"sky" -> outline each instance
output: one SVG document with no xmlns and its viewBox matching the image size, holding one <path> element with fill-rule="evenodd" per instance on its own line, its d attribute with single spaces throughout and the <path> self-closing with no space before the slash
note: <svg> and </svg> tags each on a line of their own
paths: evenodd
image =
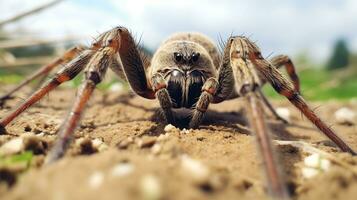
<svg viewBox="0 0 357 200">
<path fill-rule="evenodd" d="M 174 32 L 191 31 L 201 32 L 209 36 L 218 43 L 220 36 L 225 40 L 231 35 L 247 35 L 261 47 L 264 56 L 283 54 L 287 54 L 293 57 L 305 51 L 314 61 L 323 62 L 331 53 L 331 48 L 336 40 L 342 37 L 346 39 L 351 50 L 357 52 L 357 0 L 271 0 L 267 1 L 259 0 L 119 0 L 67 0 L 52 8 L 5 27 L 6 31 L 15 32 L 21 30 L 32 36 L 44 38 L 56 38 L 71 35 L 82 36 L 84 44 L 89 44 L 93 37 L 104 31 L 119 25 L 129 28 L 149 48 L 155 50 L 162 41 Z M 0 0 L 0 20 L 5 19 L 18 13 L 50 0 Z"/>
</svg>

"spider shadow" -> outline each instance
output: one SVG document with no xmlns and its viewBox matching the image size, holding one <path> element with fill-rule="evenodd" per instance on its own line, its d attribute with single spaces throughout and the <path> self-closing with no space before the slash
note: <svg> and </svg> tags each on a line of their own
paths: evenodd
<svg viewBox="0 0 357 200">
<path fill-rule="evenodd" d="M 200 129 L 213 130 L 224 130 L 231 131 L 235 133 L 240 134 L 253 135 L 252 131 L 249 127 L 249 122 L 245 113 L 244 114 L 244 109 L 241 109 L 237 111 L 227 112 L 221 112 L 213 110 L 208 110 L 201 124 Z M 269 129 L 274 138 L 281 140 L 293 140 L 308 139 L 302 136 L 296 136 L 286 129 L 291 126 L 305 129 L 310 129 L 315 130 L 312 128 L 307 126 L 303 126 L 296 124 L 284 124 L 283 122 L 276 120 L 270 120 L 268 116 L 267 121 Z M 191 118 L 191 114 L 185 114 L 181 115 L 176 113 L 175 117 L 175 126 L 182 129 L 187 128 Z M 150 120 L 159 124 L 165 124 L 165 119 L 162 113 L 158 108 Z M 163 131 L 164 125 L 162 127 L 161 134 Z M 193 111 L 189 110 L 188 112 Z M 160 132 L 160 130 L 157 131 Z"/>
<path fill-rule="evenodd" d="M 201 124 L 200 129 L 215 130 L 226 130 L 241 134 L 252 135 L 252 132 L 249 126 L 246 113 L 244 111 L 244 107 L 236 111 L 226 112 L 222 112 L 214 110 L 208 110 L 205 115 Z M 126 93 L 109 100 L 107 95 L 102 98 L 102 103 L 106 105 L 112 105 L 120 103 L 124 105 L 152 113 L 152 115 L 149 120 L 156 123 L 157 125 L 155 129 L 147 132 L 146 134 L 155 135 L 159 135 L 165 132 L 164 129 L 166 122 L 163 112 L 159 107 L 145 107 L 145 106 L 132 103 L 131 101 L 136 95 L 132 93 Z M 285 124 L 277 120 L 272 120 L 270 116 L 267 116 L 266 119 L 268 126 L 273 137 L 282 140 L 293 140 L 308 139 L 307 137 L 301 136 L 296 136 L 286 129 L 289 127 L 298 127 L 296 128 L 315 130 L 312 127 L 289 123 L 290 124 Z M 172 124 L 180 129 L 187 128 L 192 116 L 192 109 L 174 109 L 175 123 Z M 144 120 L 142 121 L 148 120 L 146 117 L 142 119 L 120 121 L 123 122 L 130 122 Z"/>
</svg>

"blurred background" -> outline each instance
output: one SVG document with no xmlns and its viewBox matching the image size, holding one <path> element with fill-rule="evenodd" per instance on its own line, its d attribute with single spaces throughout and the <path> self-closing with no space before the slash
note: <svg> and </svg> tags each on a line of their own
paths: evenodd
<svg viewBox="0 0 357 200">
<path fill-rule="evenodd" d="M 198 0 L 95 0 L 0 0 L 0 85 L 18 83 L 27 75 L 34 71 L 39 67 L 49 62 L 62 53 L 68 48 L 78 43 L 88 45 L 98 34 L 118 25 L 124 26 L 130 29 L 145 48 L 152 53 L 164 39 L 174 32 L 185 31 L 197 31 L 209 35 L 217 44 L 221 37 L 224 41 L 231 35 L 245 35 L 256 41 L 262 50 L 264 58 L 280 54 L 287 54 L 292 58 L 298 69 L 302 84 L 303 95 L 310 100 L 326 100 L 331 99 L 346 100 L 357 99 L 357 0 L 273 0 L 269 1 L 247 0 L 222 0 L 218 1 Z M 278 98 L 274 91 L 267 86 L 264 91 L 271 96 Z M 110 87 L 117 79 L 111 79 L 103 84 L 102 88 Z M 75 79 L 72 85 L 77 85 L 81 79 Z"/>
</svg>

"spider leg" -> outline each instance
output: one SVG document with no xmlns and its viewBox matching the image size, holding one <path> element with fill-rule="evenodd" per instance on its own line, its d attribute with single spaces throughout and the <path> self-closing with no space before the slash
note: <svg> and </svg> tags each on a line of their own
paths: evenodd
<svg viewBox="0 0 357 200">
<path fill-rule="evenodd" d="M 50 63 L 42 67 L 37 71 L 32 74 L 18 85 L 4 95 L 0 97 L 0 105 L 4 105 L 5 101 L 12 98 L 12 94 L 14 93 L 32 81 L 36 79 L 41 76 L 42 76 L 46 77 L 50 72 L 53 69 L 57 66 L 68 62 L 78 55 L 78 53 L 83 52 L 84 48 L 79 46 L 78 47 L 74 47 L 68 50 L 60 57 L 56 59 Z"/>
<path fill-rule="evenodd" d="M 150 85 L 146 75 L 144 66 L 148 64 L 143 60 L 139 50 L 133 38 L 128 30 L 122 27 L 119 27 L 121 40 L 121 45 L 116 58 L 113 63 L 110 67 L 118 76 L 122 78 L 124 74 L 129 84 L 135 93 L 145 98 L 149 99 L 153 99 L 157 98 L 164 113 L 167 123 L 174 124 L 174 118 L 172 110 L 172 104 L 171 99 L 167 90 L 167 86 L 166 82 L 163 77 L 162 74 L 158 73 L 154 75 L 150 79 L 152 85 Z"/>
<path fill-rule="evenodd" d="M 279 55 L 274 57 L 269 61 L 273 64 L 272 65 L 278 68 L 282 67 L 280 66 L 285 66 L 285 68 L 292 82 L 293 82 L 294 88 L 297 92 L 301 94 L 300 87 L 300 81 L 295 69 L 295 67 L 293 63 L 290 58 L 286 55 Z"/>
<path fill-rule="evenodd" d="M 248 108 L 248 114 L 250 119 L 249 121 L 254 131 L 258 145 L 261 157 L 262 157 L 265 169 L 269 189 L 272 196 L 279 199 L 289 199 L 288 193 L 285 184 L 278 166 L 273 147 L 268 129 L 264 119 L 264 112 L 259 98 L 255 92 L 250 92 L 245 95 L 248 102 L 249 107 Z"/>
<path fill-rule="evenodd" d="M 167 89 L 167 85 L 165 80 L 161 73 L 156 73 L 151 79 L 152 85 L 155 92 L 155 95 L 156 97 L 159 101 L 160 106 L 162 109 L 164 113 L 167 123 L 171 124 L 175 124 L 174 117 L 172 110 L 172 102 L 169 93 Z"/>
<path fill-rule="evenodd" d="M 197 128 L 200 124 L 204 116 L 204 114 L 207 110 L 209 105 L 213 100 L 215 96 L 217 89 L 218 85 L 218 81 L 214 78 L 210 77 L 212 78 L 207 79 L 202 88 L 202 92 L 196 104 L 196 106 L 193 112 L 192 118 L 189 124 L 190 129 L 191 128 Z"/>
<path fill-rule="evenodd" d="M 139 51 L 133 38 L 130 33 L 126 28 L 122 27 L 117 27 L 120 32 L 120 41 L 121 39 L 120 47 L 118 51 L 117 56 L 115 63 L 111 65 L 111 69 L 117 74 L 121 77 L 122 71 L 123 71 L 130 86 L 136 94 L 145 98 L 150 99 L 154 99 L 155 95 L 154 91 L 149 84 L 145 71 L 144 63 L 142 59 Z"/>
<path fill-rule="evenodd" d="M 353 155 L 356 155 L 356 152 L 351 149 L 340 137 L 319 118 L 312 110 L 307 104 L 303 98 L 294 88 L 293 84 L 289 81 L 269 62 L 262 57 L 259 48 L 255 44 L 251 42 L 246 38 L 241 37 L 239 40 L 240 42 L 244 43 L 246 52 L 249 59 L 260 73 L 273 87 L 278 93 L 284 96 L 296 107 L 319 129 L 338 146 L 341 150 L 345 152 L 349 152 Z"/>
<path fill-rule="evenodd" d="M 230 57 L 230 53 L 232 41 L 230 39 L 225 47 L 222 60 L 218 72 L 218 79 L 210 77 L 204 84 L 202 88 L 202 92 L 196 104 L 195 110 L 193 112 L 192 118 L 189 125 L 190 128 L 196 128 L 199 126 L 210 103 L 218 103 L 223 101 L 227 99 L 231 95 L 234 88 L 234 80 Z"/>
<path fill-rule="evenodd" d="M 69 114 L 66 119 L 63 123 L 59 132 L 58 138 L 46 161 L 47 164 L 51 163 L 59 159 L 63 156 L 67 149 L 73 137 L 73 134 L 78 125 L 79 121 L 87 103 L 91 96 L 97 84 L 101 82 L 105 74 L 107 69 L 110 65 L 115 54 L 115 47 L 108 46 L 101 49 L 95 53 L 86 66 L 85 74 L 85 78 L 81 88 L 78 90 L 78 94 Z"/>
<path fill-rule="evenodd" d="M 274 108 L 269 101 L 265 96 L 261 90 L 259 89 L 261 88 L 257 89 L 258 98 L 259 96 L 263 101 L 264 105 L 267 107 L 277 120 L 279 120 L 286 124 L 289 123 L 277 113 Z"/>
<path fill-rule="evenodd" d="M 41 99 L 41 98 L 64 82 L 68 81 L 72 79 L 80 72 L 81 72 L 93 54 L 93 50 L 86 50 L 74 59 L 68 63 L 61 69 L 55 74 L 55 76 L 46 83 L 39 89 L 35 92 L 18 107 L 2 119 L 0 121 L 0 130 L 4 131 L 6 126 L 15 118 L 28 108 Z"/>
</svg>

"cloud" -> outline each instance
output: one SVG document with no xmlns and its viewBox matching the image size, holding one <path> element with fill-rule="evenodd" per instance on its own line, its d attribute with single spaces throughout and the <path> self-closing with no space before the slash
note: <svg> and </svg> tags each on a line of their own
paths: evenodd
<svg viewBox="0 0 357 200">
<path fill-rule="evenodd" d="M 175 0 L 110 0 L 106 1 L 94 0 L 86 1 L 78 0 L 76 1 L 66 1 L 38 15 L 28 18 L 13 26 L 6 28 L 14 30 L 19 27 L 24 27 L 43 36 L 57 36 L 71 34 L 91 36 L 117 25 L 124 25 L 140 36 L 142 33 L 142 41 L 151 48 L 155 49 L 161 41 L 171 34 L 178 31 L 197 31 L 205 33 L 217 41 L 220 34 L 225 40 L 231 33 L 250 35 L 253 40 L 257 40 L 259 45 L 263 51 L 264 55 L 285 53 L 293 56 L 303 50 L 307 50 L 311 57 L 321 60 L 326 58 L 330 52 L 330 47 L 337 38 L 344 37 L 348 39 L 353 50 L 357 51 L 357 34 L 355 30 L 357 26 L 357 1 L 351 0 L 318 0 L 314 1 L 302 0 L 274 0 L 268 1 L 248 0 L 227 0 L 213 1 L 193 0 L 189 1 Z M 23 7 L 30 7 L 45 1 L 33 0 L 22 1 L 18 7 L 20 0 L 5 1 L 13 6 L 0 6 L 0 17 L 3 18 L 9 10 L 13 13 Z"/>
</svg>

